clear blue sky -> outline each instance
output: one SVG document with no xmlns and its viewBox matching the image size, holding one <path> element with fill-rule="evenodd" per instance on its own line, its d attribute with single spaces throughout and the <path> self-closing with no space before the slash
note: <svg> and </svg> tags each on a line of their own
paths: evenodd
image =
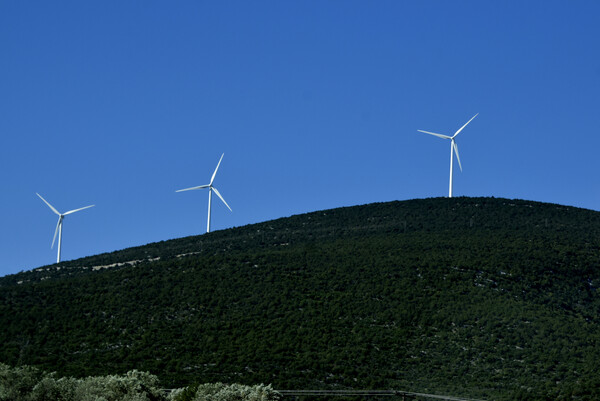
<svg viewBox="0 0 600 401">
<path fill-rule="evenodd" d="M 316 210 L 376 202 L 448 195 L 449 142 L 420 133 L 416 129 L 451 134 L 476 113 L 481 113 L 457 138 L 464 172 L 455 171 L 454 195 L 520 198 L 600 210 L 600 1 L 163 1 L 5 1 L 0 2 L 0 165 L 2 218 L 0 276 L 53 263 L 57 251 L 49 249 L 57 218 L 34 193 L 38 192 L 62 212 L 95 203 L 96 207 L 66 217 L 64 224 L 63 260 L 205 232 L 207 191 L 175 193 L 177 189 L 207 184 L 222 152 L 226 154 L 214 183 L 233 210 L 233 214 L 217 200 L 213 203 L 213 229 L 223 229 Z"/>
</svg>

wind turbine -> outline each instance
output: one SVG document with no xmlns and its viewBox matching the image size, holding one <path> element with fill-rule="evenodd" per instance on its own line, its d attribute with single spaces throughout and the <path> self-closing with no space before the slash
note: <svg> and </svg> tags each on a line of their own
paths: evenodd
<svg viewBox="0 0 600 401">
<path fill-rule="evenodd" d="M 420 132 L 436 136 L 445 139 L 451 139 L 451 147 L 450 168 L 449 191 L 449 198 L 453 197 L 452 196 L 453 186 L 453 157 L 455 153 L 461 171 L 462 173 L 462 168 L 460 160 L 457 146 L 455 138 L 474 118 L 478 115 L 478 113 L 474 116 L 451 136 L 444 135 L 426 131 L 418 130 Z"/>
<path fill-rule="evenodd" d="M 231 212 L 232 210 L 216 188 L 213 186 L 213 182 L 224 155 L 223 153 L 214 172 L 212 176 L 209 184 L 178 190 L 175 192 L 181 192 L 185 191 L 201 189 L 205 188 L 209 188 L 208 214 L 207 225 L 207 233 L 210 232 L 211 213 L 212 193 L 214 191 L 216 195 L 217 195 Z"/>
<path fill-rule="evenodd" d="M 53 212 L 59 216 L 55 232 L 52 243 L 51 250 L 53 247 L 58 233 L 58 246 L 57 263 L 61 262 L 60 261 L 61 255 L 62 233 L 62 229 L 63 221 L 64 217 L 70 214 L 95 206 L 96 205 L 91 205 L 63 213 L 58 212 L 55 208 L 38 193 L 35 194 L 48 205 Z"/>
</svg>

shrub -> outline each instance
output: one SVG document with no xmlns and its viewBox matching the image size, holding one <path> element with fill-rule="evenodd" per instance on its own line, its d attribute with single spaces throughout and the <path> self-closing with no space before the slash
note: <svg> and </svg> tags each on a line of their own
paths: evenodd
<svg viewBox="0 0 600 401">
<path fill-rule="evenodd" d="M 26 366 L 15 368 L 0 363 L 0 401 L 278 401 L 282 396 L 269 386 L 262 385 L 250 386 L 236 384 L 228 385 L 221 383 L 196 385 L 172 391 L 168 397 L 160 388 L 158 378 L 150 373 L 133 370 L 128 372 L 123 376 L 111 375 L 107 376 L 89 377 L 78 379 L 70 377 L 56 378 L 54 373 L 47 374 L 33 367 Z"/>
<path fill-rule="evenodd" d="M 199 385 L 194 398 L 193 401 L 274 401 L 280 399 L 280 394 L 273 390 L 270 385 L 268 386 L 263 385 L 249 386 L 237 384 L 228 385 L 221 383 L 216 383 L 212 384 L 207 384 Z"/>
<path fill-rule="evenodd" d="M 163 401 L 167 398 L 159 387 L 158 377 L 148 373 L 135 370 L 127 372 L 126 376 L 114 376 L 88 377 L 83 379 L 67 378 L 56 379 L 54 374 L 46 374 L 35 368 L 25 366 L 16 368 L 12 368 L 0 363 L 0 401 Z"/>
<path fill-rule="evenodd" d="M 63 378 L 55 379 L 53 374 L 50 374 L 40 380 L 31 391 L 31 401 L 74 401 L 74 393 L 79 381 L 73 378 Z"/>
<path fill-rule="evenodd" d="M 34 387 L 42 378 L 44 374 L 36 368 L 27 366 L 12 368 L 7 365 L 0 363 L 0 401 L 29 401 Z"/>
</svg>

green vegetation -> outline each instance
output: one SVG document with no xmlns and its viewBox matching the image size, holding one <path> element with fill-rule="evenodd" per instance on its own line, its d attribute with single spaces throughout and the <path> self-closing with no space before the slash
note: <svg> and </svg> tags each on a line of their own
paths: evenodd
<svg viewBox="0 0 600 401">
<path fill-rule="evenodd" d="M 134 370 L 128 372 L 123 376 L 88 377 L 80 379 L 69 377 L 56 378 L 56 374 L 47 374 L 34 367 L 27 366 L 14 368 L 0 363 L 0 401 L 276 401 L 280 399 L 280 395 L 269 386 L 260 385 L 248 386 L 237 384 L 226 385 L 221 383 L 197 385 L 173 390 L 168 392 L 160 388 L 158 378 L 151 374 Z"/>
<path fill-rule="evenodd" d="M 81 379 L 77 379 L 70 377 L 56 378 L 56 374 L 47 374 L 34 367 L 27 366 L 16 368 L 12 368 L 0 363 L 0 401 L 7 401 L 135 401 L 167 401 L 166 395 L 158 386 L 158 378 L 147 373 L 135 371 L 130 371 L 124 376 L 89 377 Z"/>
<path fill-rule="evenodd" d="M 496 400 L 533 399 L 600 399 L 600 242 L 600 212 L 528 201 L 486 198 L 444 198 L 375 204 L 323 211 L 80 259 L 0 278 L 0 361 L 13 366 L 29 365 L 70 377 L 126 373 L 134 368 L 155 373 L 166 387 L 180 387 L 200 382 L 272 383 L 275 389 L 315 389 L 319 388 L 394 389 Z"/>
</svg>

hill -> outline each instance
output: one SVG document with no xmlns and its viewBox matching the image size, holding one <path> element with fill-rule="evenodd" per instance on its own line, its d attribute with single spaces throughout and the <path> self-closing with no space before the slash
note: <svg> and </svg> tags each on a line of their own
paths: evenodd
<svg viewBox="0 0 600 401">
<path fill-rule="evenodd" d="M 27 364 L 68 376 L 120 374 L 132 369 L 148 370 L 173 387 L 199 382 L 272 383 L 276 389 L 395 389 L 501 400 L 526 399 L 600 399 L 600 295 L 600 212 L 537 202 L 491 198 L 439 198 L 365 205 L 316 212 L 89 257 L 0 278 L 0 361 L 13 366 Z"/>
</svg>

